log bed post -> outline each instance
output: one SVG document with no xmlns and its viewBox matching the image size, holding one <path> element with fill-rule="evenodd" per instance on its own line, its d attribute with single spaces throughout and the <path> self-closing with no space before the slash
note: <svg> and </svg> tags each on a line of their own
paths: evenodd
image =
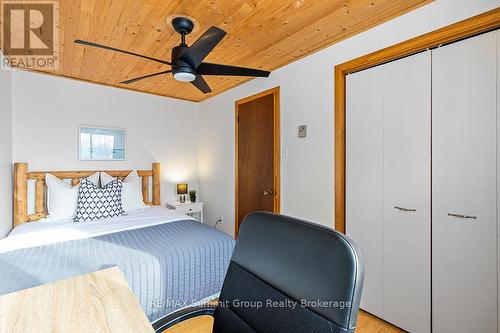
<svg viewBox="0 0 500 333">
<path fill-rule="evenodd" d="M 152 192 L 153 198 L 153 205 L 157 206 L 161 205 L 161 198 L 160 193 L 161 189 L 160 168 L 160 163 L 153 163 L 152 166 L 152 170 L 153 174 L 152 178 L 153 186 L 153 194 Z"/>
<path fill-rule="evenodd" d="M 14 208 L 13 221 L 14 227 L 24 223 L 27 221 L 27 199 L 28 177 L 28 167 L 27 163 L 14 163 L 14 182 L 15 186 L 14 189 L 13 202 Z"/>
<path fill-rule="evenodd" d="M 43 214 L 45 211 L 45 181 L 42 179 L 37 179 L 35 184 L 35 213 L 38 214 Z"/>
<path fill-rule="evenodd" d="M 142 186 L 143 200 L 145 204 L 150 204 L 149 197 L 149 178 L 147 177 L 142 177 Z"/>
</svg>

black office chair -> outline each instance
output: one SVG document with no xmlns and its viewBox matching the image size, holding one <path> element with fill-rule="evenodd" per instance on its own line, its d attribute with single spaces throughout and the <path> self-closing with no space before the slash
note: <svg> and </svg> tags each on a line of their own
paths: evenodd
<svg viewBox="0 0 500 333">
<path fill-rule="evenodd" d="M 247 216 L 242 223 L 237 242 L 222 289 L 217 307 L 203 307 L 181 310 L 154 324 L 155 329 L 160 332 L 187 319 L 206 314 L 214 317 L 213 332 L 218 333 L 312 332 L 347 333 L 354 332 L 356 326 L 364 274 L 364 267 L 359 249 L 353 241 L 344 235 L 328 228 L 286 216 L 263 212 L 256 212 Z"/>
</svg>

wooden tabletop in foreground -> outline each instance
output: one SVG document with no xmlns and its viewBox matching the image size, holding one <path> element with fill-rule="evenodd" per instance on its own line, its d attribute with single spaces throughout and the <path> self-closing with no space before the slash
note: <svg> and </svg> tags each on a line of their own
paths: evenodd
<svg viewBox="0 0 500 333">
<path fill-rule="evenodd" d="M 0 296 L 0 333 L 49 332 L 66 333 L 64 332 L 98 333 L 118 332 L 123 333 L 154 332 L 153 328 L 127 283 L 122 272 L 116 267 L 111 268 L 72 278 L 66 279 Z"/>
</svg>

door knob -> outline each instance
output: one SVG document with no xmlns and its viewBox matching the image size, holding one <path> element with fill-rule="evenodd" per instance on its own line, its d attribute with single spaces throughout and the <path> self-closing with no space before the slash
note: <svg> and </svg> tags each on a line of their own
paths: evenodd
<svg viewBox="0 0 500 333">
<path fill-rule="evenodd" d="M 262 193 L 266 196 L 272 195 L 274 193 L 273 190 L 264 190 L 264 193 Z"/>
</svg>

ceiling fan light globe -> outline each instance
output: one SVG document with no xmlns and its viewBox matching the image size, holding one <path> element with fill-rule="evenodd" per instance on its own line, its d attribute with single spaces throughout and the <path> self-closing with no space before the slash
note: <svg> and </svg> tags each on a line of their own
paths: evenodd
<svg viewBox="0 0 500 333">
<path fill-rule="evenodd" d="M 190 82 L 194 81 L 196 77 L 193 73 L 185 72 L 178 72 L 174 74 L 174 79 L 178 81 L 185 82 Z"/>
</svg>

